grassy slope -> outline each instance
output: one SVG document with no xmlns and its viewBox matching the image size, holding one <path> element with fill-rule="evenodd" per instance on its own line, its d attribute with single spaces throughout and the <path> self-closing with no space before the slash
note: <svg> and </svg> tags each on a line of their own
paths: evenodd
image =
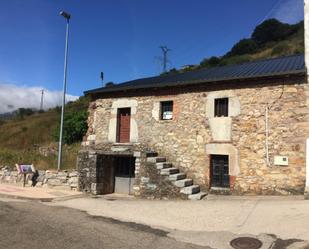
<svg viewBox="0 0 309 249">
<path fill-rule="evenodd" d="M 233 64 L 239 62 L 253 61 L 256 60 L 268 58 L 272 58 L 280 56 L 284 56 L 302 53 L 304 52 L 304 31 L 305 30 L 301 29 L 296 33 L 294 34 L 282 41 L 276 42 L 270 42 L 266 44 L 254 54 L 248 54 L 240 56 L 234 56 L 230 58 L 227 62 L 227 64 Z"/>
<path fill-rule="evenodd" d="M 300 25 L 298 31 L 292 35 L 281 41 L 273 42 L 269 42 L 265 44 L 256 52 L 252 54 L 247 54 L 235 56 L 227 57 L 222 56 L 221 62 L 218 66 L 238 64 L 262 59 L 264 59 L 297 54 L 304 53 L 304 31 L 303 26 Z M 197 70 L 205 67 L 198 65 L 192 65 L 188 68 L 182 69 L 172 72 L 172 71 L 168 73 L 180 73 L 184 72 Z M 206 67 L 212 67 L 211 65 Z"/>
<path fill-rule="evenodd" d="M 38 146 L 42 146 L 57 150 L 57 144 L 53 139 L 52 134 L 59 122 L 60 116 L 59 110 L 53 109 L 46 112 L 28 116 L 23 119 L 19 119 L 9 120 L 0 126 L 0 165 L 6 165 L 11 166 L 17 163 L 34 163 L 37 168 L 42 169 L 55 169 L 57 164 L 57 155 L 53 154 L 46 156 L 41 155 L 38 151 Z M 63 151 L 63 169 L 75 168 L 76 162 L 76 157 L 81 143 L 77 143 L 69 146 L 64 144 Z M 82 109 L 86 109 L 88 105 L 88 100 L 83 99 L 67 105 L 66 111 L 69 112 Z"/>
<path fill-rule="evenodd" d="M 21 120 L 11 120 L 4 123 L 0 128 L 0 147 L 2 148 L 15 149 L 20 150 L 26 148 L 30 148 L 37 144 L 44 144 L 48 143 L 52 140 L 51 131 L 55 128 L 57 123 L 59 119 L 59 114 L 54 110 L 43 113 L 37 114 L 30 116 L 28 116 Z"/>
</svg>

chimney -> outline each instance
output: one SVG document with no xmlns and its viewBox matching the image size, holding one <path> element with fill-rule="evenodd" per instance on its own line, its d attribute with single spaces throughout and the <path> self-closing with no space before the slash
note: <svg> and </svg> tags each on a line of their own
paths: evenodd
<svg viewBox="0 0 309 249">
<path fill-rule="evenodd" d="M 307 69 L 309 68 L 309 0 L 304 0 L 304 37 L 305 55 L 305 65 Z M 307 71 L 307 76 L 308 74 L 308 70 Z"/>
</svg>

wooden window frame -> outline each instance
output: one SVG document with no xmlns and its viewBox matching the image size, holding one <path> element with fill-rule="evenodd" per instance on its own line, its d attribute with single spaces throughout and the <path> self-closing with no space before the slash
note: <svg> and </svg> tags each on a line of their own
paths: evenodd
<svg viewBox="0 0 309 249">
<path fill-rule="evenodd" d="M 216 98 L 214 101 L 214 116 L 217 117 L 228 117 L 229 113 L 229 98 L 225 97 L 226 98 Z"/>
<path fill-rule="evenodd" d="M 174 116 L 173 110 L 173 106 L 174 104 L 172 100 L 168 100 L 170 101 L 161 101 L 160 104 L 160 120 L 172 120 Z M 164 113 L 165 111 L 169 111 L 172 112 L 172 117 L 170 118 L 164 118 Z"/>
<path fill-rule="evenodd" d="M 117 117 L 116 132 L 116 143 L 122 143 L 124 142 L 120 142 L 120 117 L 121 111 L 125 110 L 125 109 L 129 110 L 130 116 L 131 119 L 131 107 L 120 107 L 122 108 L 117 108 Z M 130 143 L 130 139 L 129 137 L 129 141 L 124 143 Z M 131 126 L 130 128 L 130 134 L 131 132 Z"/>
</svg>

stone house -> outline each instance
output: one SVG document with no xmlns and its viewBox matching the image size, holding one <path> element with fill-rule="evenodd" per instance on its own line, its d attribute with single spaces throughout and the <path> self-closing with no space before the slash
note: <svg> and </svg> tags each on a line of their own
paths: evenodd
<svg viewBox="0 0 309 249">
<path fill-rule="evenodd" d="M 127 193 L 146 198 L 179 198 L 200 199 L 208 192 L 227 192 L 237 194 L 303 194 L 305 189 L 306 169 L 306 140 L 309 135 L 309 110 L 307 104 L 309 95 L 304 55 L 289 56 L 209 69 L 203 69 L 193 72 L 139 79 L 88 91 L 84 93 L 91 97 L 88 122 L 89 126 L 88 132 L 78 159 L 78 168 L 80 172 L 79 189 L 97 194 L 102 194 L 116 192 Z"/>
</svg>

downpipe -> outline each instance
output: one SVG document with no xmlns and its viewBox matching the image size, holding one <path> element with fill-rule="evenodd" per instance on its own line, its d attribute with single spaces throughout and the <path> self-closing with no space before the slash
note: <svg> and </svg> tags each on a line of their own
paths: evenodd
<svg viewBox="0 0 309 249">
<path fill-rule="evenodd" d="M 266 162 L 268 167 L 270 167 L 269 152 L 269 106 L 267 102 L 265 109 L 265 142 L 266 158 Z"/>
</svg>

